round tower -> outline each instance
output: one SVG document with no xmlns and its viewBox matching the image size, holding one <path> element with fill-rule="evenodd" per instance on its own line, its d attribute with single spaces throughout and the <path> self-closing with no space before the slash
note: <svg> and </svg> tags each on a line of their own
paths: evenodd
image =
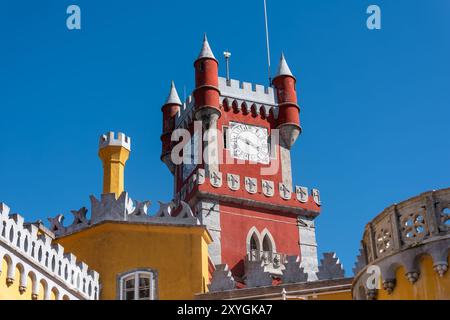
<svg viewBox="0 0 450 320">
<path fill-rule="evenodd" d="M 172 173 L 172 175 L 175 171 L 175 166 L 171 160 L 171 156 L 170 155 L 172 147 L 171 136 L 175 128 L 175 120 L 177 115 L 180 111 L 180 108 L 182 104 L 176 89 L 174 82 L 172 80 L 171 88 L 168 96 L 165 103 L 161 108 L 163 115 L 163 133 L 161 136 L 162 146 L 162 150 L 161 159 L 167 166 Z"/>
<path fill-rule="evenodd" d="M 195 101 L 195 119 L 205 121 L 205 124 L 218 119 L 221 115 L 219 98 L 220 94 L 219 86 L 218 67 L 218 62 L 211 49 L 205 33 L 202 49 L 197 59 L 194 63 L 195 73 L 195 89 L 193 93 Z"/>
<path fill-rule="evenodd" d="M 103 163 L 103 194 L 107 194 L 114 193 L 117 199 L 124 190 L 124 173 L 126 161 L 128 160 L 131 149 L 131 139 L 124 134 L 119 132 L 116 138 L 114 132 L 109 132 L 100 137 L 99 146 L 99 156 Z"/>
<path fill-rule="evenodd" d="M 286 147 L 291 148 L 301 132 L 299 113 L 300 109 L 297 102 L 296 85 L 296 79 L 293 75 L 289 67 L 283 53 L 280 58 L 280 62 L 277 74 L 273 80 L 273 84 L 276 89 L 279 109 L 278 120 L 278 125 L 277 127 L 280 131 L 281 140 L 285 145 Z"/>
</svg>

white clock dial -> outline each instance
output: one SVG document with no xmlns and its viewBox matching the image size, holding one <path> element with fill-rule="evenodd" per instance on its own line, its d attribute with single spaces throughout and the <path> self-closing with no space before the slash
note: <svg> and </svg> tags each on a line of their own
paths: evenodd
<svg viewBox="0 0 450 320">
<path fill-rule="evenodd" d="M 269 164 L 268 131 L 266 128 L 233 122 L 230 122 L 229 132 L 230 142 L 231 140 L 230 148 L 231 154 L 235 159 L 246 160 L 265 164 Z"/>
</svg>

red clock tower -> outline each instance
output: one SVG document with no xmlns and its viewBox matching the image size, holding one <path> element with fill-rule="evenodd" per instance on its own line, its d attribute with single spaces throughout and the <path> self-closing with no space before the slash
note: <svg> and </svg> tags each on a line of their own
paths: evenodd
<svg viewBox="0 0 450 320">
<path fill-rule="evenodd" d="M 318 268 L 314 221 L 320 212 L 320 198 L 318 190 L 293 185 L 290 151 L 301 132 L 296 86 L 296 80 L 282 55 L 277 73 L 269 87 L 218 77 L 218 63 L 205 36 L 200 54 L 194 63 L 195 73 L 195 88 L 192 95 L 182 104 L 173 84 L 166 102 L 162 108 L 163 114 L 162 159 L 174 175 L 175 202 L 182 200 L 189 204 L 193 212 L 208 229 L 214 240 L 209 249 L 211 267 L 228 267 L 236 281 L 246 283 L 247 263 L 261 261 L 266 271 L 275 277 L 282 274 L 283 264 L 287 256 L 299 256 L 300 265 L 308 276 L 308 281 L 315 280 Z M 176 158 L 183 154 L 183 163 Z"/>
</svg>

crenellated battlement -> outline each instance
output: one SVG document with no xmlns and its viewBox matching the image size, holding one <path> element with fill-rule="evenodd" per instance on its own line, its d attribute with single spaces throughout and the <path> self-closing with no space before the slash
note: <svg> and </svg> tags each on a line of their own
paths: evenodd
<svg viewBox="0 0 450 320">
<path fill-rule="evenodd" d="M 44 296 L 49 295 L 52 287 L 57 287 L 64 290 L 65 294 L 70 296 L 74 299 L 98 299 L 99 293 L 99 275 L 96 271 L 90 270 L 84 262 L 77 261 L 76 256 L 70 253 L 64 253 L 64 247 L 58 244 L 54 244 L 52 236 L 39 232 L 39 228 L 33 224 L 28 224 L 24 223 L 24 218 L 17 214 L 10 215 L 10 209 L 5 203 L 0 203 L 0 260 L 6 256 L 8 263 L 8 278 L 14 281 L 15 266 L 20 265 L 20 270 L 25 275 L 31 274 L 38 280 L 33 283 L 39 283 L 40 279 L 44 279 L 49 284 Z M 26 276 L 20 276 L 20 287 L 27 288 Z M 37 295 L 38 287 L 34 285 L 31 289 L 33 295 Z M 2 243 L 7 248 L 15 249 L 10 252 L 2 250 Z"/>
<path fill-rule="evenodd" d="M 186 203 L 182 202 L 178 205 L 173 202 L 165 203 L 159 202 L 160 208 L 156 214 L 150 214 L 149 209 L 151 205 L 150 201 L 135 201 L 130 198 L 128 192 L 123 192 L 117 200 L 114 194 L 102 194 L 101 199 L 97 199 L 96 197 L 91 195 L 91 219 L 86 218 L 88 209 L 83 207 L 79 210 L 72 210 L 73 220 L 72 224 L 64 227 L 64 216 L 60 214 L 53 218 L 48 218 L 51 224 L 50 229 L 58 237 L 74 233 L 100 223 L 107 221 L 156 224 L 169 225 L 187 225 L 191 226 L 200 225 L 199 220 L 195 217 L 190 208 Z"/>
<path fill-rule="evenodd" d="M 108 132 L 100 137 L 99 142 L 99 149 L 102 149 L 109 146 L 120 146 L 125 148 L 130 151 L 131 151 L 131 138 L 120 132 L 117 135 L 113 132 Z"/>
<path fill-rule="evenodd" d="M 230 79 L 228 82 L 226 78 L 219 77 L 219 88 L 222 97 L 227 97 L 232 98 L 263 105 L 274 106 L 277 104 L 276 97 L 273 87 L 266 87 L 262 85 L 254 84 L 247 82 L 242 82 L 238 80 Z"/>
</svg>

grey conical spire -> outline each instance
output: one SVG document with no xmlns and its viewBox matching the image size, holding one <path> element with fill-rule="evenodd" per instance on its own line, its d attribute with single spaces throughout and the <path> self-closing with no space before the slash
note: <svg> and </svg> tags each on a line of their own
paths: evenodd
<svg viewBox="0 0 450 320">
<path fill-rule="evenodd" d="M 174 81 L 172 81 L 171 86 L 170 92 L 168 96 L 165 104 L 174 104 L 179 105 L 181 106 L 182 104 L 178 94 L 175 86 Z"/>
<path fill-rule="evenodd" d="M 208 58 L 210 58 L 216 60 L 216 59 L 211 49 L 207 38 L 206 33 L 204 35 L 203 45 L 199 55 L 197 59 Z"/>
<path fill-rule="evenodd" d="M 277 73 L 275 77 L 282 76 L 292 76 L 293 78 L 293 75 L 287 63 L 285 58 L 284 53 L 282 53 Z"/>
</svg>

